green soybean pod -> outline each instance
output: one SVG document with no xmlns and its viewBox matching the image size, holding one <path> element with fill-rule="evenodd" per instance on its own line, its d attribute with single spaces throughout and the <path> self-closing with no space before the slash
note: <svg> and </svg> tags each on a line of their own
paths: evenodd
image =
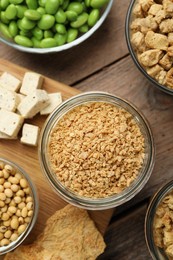
<svg viewBox="0 0 173 260">
<path fill-rule="evenodd" d="M 37 10 L 29 9 L 25 11 L 24 15 L 27 19 L 35 21 L 39 20 L 41 17 L 41 15 Z"/>
<path fill-rule="evenodd" d="M 25 17 L 24 16 L 21 20 L 21 25 L 20 23 L 21 27 L 22 28 L 28 30 L 30 30 L 34 28 L 36 24 L 36 22 L 34 21 L 32 21 L 28 19 Z"/>
<path fill-rule="evenodd" d="M 58 12 L 59 4 L 59 0 L 47 0 L 45 6 L 45 10 L 47 14 L 56 14 L 57 10 Z"/>
<path fill-rule="evenodd" d="M 62 23 L 62 24 L 66 22 L 67 16 L 66 18 L 66 14 L 62 8 L 59 8 L 55 15 L 55 19 L 57 23 Z"/>
<path fill-rule="evenodd" d="M 65 13 L 68 21 L 76 21 L 78 16 L 76 12 L 72 11 L 68 10 L 70 11 L 66 11 Z"/>
<path fill-rule="evenodd" d="M 57 33 L 62 34 L 66 34 L 66 29 L 65 25 L 61 24 L 57 24 L 56 23 L 55 28 L 57 32 Z"/>
<path fill-rule="evenodd" d="M 9 31 L 8 25 L 1 23 L 0 24 L 0 31 L 2 34 L 3 35 L 7 38 L 12 38 L 12 36 Z"/>
<path fill-rule="evenodd" d="M 12 20 L 16 18 L 17 14 L 17 9 L 15 5 L 14 4 L 10 4 L 6 9 L 5 11 L 5 15 L 7 19 Z"/>
<path fill-rule="evenodd" d="M 65 10 L 66 10 L 69 4 L 69 0 L 64 0 L 62 5 L 62 9 Z"/>
<path fill-rule="evenodd" d="M 15 5 L 20 4 L 25 0 L 9 0 L 10 3 Z"/>
<path fill-rule="evenodd" d="M 9 0 L 1 0 L 0 3 L 1 10 L 5 10 L 9 4 Z"/>
<path fill-rule="evenodd" d="M 91 0 L 86 0 L 84 1 L 86 6 L 86 7 L 90 7 Z"/>
<path fill-rule="evenodd" d="M 25 47 L 33 47 L 32 39 L 31 41 L 28 37 L 20 35 L 18 35 L 14 37 L 14 40 L 16 43 Z"/>
<path fill-rule="evenodd" d="M 40 6 L 40 7 L 37 8 L 37 12 L 41 14 L 42 15 L 46 13 L 46 12 L 44 8 Z"/>
<path fill-rule="evenodd" d="M 9 31 L 13 38 L 14 37 L 19 33 L 17 32 L 19 31 L 16 21 L 11 21 L 9 25 Z"/>
<path fill-rule="evenodd" d="M 31 38 L 33 45 L 33 47 L 36 48 L 41 48 L 41 41 L 34 37 L 34 36 Z"/>
<path fill-rule="evenodd" d="M 45 38 L 47 39 L 43 39 L 41 42 L 41 48 L 49 48 L 56 47 L 57 46 L 56 41 L 54 38 Z"/>
<path fill-rule="evenodd" d="M 71 27 L 74 28 L 78 28 L 85 24 L 87 22 L 88 18 L 88 14 L 86 13 L 82 13 L 82 14 L 78 16 L 76 21 L 70 23 Z"/>
<path fill-rule="evenodd" d="M 90 27 L 94 26 L 99 19 L 100 15 L 100 13 L 99 9 L 93 9 L 90 13 L 88 17 L 88 24 Z"/>
<path fill-rule="evenodd" d="M 43 14 L 41 18 L 38 22 L 37 24 L 39 28 L 43 30 L 47 30 L 49 29 L 54 25 L 55 21 L 55 17 L 53 15 L 47 14 Z"/>
<path fill-rule="evenodd" d="M 54 36 L 52 31 L 50 30 L 45 30 L 44 33 L 44 38 L 52 38 Z"/>
<path fill-rule="evenodd" d="M 27 7 L 23 5 L 16 5 L 17 11 L 17 17 L 20 18 L 20 19 L 24 17 L 24 14 L 27 9 Z"/>
<path fill-rule="evenodd" d="M 10 22 L 10 20 L 6 18 L 5 13 L 5 11 L 1 11 L 0 15 L 1 19 L 1 22 L 5 24 L 9 24 Z"/>
<path fill-rule="evenodd" d="M 92 8 L 100 9 L 102 7 L 106 4 L 107 4 L 109 0 L 91 0 L 90 5 Z"/>
<path fill-rule="evenodd" d="M 67 32 L 67 43 L 69 43 L 73 41 L 77 38 L 78 34 L 78 30 L 74 28 L 70 28 Z"/>
<path fill-rule="evenodd" d="M 32 33 L 35 38 L 39 40 L 41 40 L 44 36 L 43 30 L 42 30 L 38 27 L 37 26 L 33 28 Z"/>
<path fill-rule="evenodd" d="M 82 25 L 80 28 L 79 26 L 79 30 L 81 33 L 85 33 L 88 32 L 89 28 L 88 24 L 86 24 Z"/>
<path fill-rule="evenodd" d="M 39 5 L 39 6 L 44 7 L 45 7 L 46 1 L 47 0 L 40 0 L 38 1 Z"/>
<path fill-rule="evenodd" d="M 35 11 L 38 7 L 38 1 L 36 0 L 26 0 L 26 3 L 29 9 L 34 9 Z"/>
<path fill-rule="evenodd" d="M 23 36 L 25 36 L 29 38 L 31 38 L 32 34 L 32 33 L 33 32 L 29 31 L 20 30 L 19 34 Z"/>
<path fill-rule="evenodd" d="M 60 46 L 66 43 L 67 39 L 67 32 L 66 34 L 62 34 L 56 33 L 54 36 L 54 38 L 56 41 L 57 46 Z"/>
<path fill-rule="evenodd" d="M 83 11 L 83 5 L 81 3 L 77 2 L 71 2 L 68 6 L 67 10 L 69 11 L 73 11 L 77 13 L 78 15 L 82 13 Z"/>
<path fill-rule="evenodd" d="M 17 25 L 19 29 L 27 32 L 29 30 L 24 29 L 21 25 L 22 19 L 18 19 L 17 21 Z"/>
</svg>

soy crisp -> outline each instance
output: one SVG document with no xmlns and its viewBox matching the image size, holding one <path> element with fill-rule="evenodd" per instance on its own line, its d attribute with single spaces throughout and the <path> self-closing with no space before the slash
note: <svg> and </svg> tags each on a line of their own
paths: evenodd
<svg viewBox="0 0 173 260">
<path fill-rule="evenodd" d="M 103 102 L 88 102 L 88 103 L 78 106 L 65 114 L 57 123 L 50 136 L 48 152 L 51 167 L 58 180 L 67 188 L 79 195 L 92 198 L 104 198 L 121 192 L 133 182 L 137 177 L 142 166 L 144 158 L 144 137 L 139 127 L 131 114 L 125 110 L 112 104 Z"/>
</svg>

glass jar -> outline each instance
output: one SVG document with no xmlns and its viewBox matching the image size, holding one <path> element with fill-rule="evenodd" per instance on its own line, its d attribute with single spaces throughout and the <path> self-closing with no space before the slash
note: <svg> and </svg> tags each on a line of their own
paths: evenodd
<svg viewBox="0 0 173 260">
<path fill-rule="evenodd" d="M 47 119 L 43 128 L 42 129 L 39 146 L 39 159 L 41 168 L 43 172 L 51 186 L 63 199 L 72 204 L 80 207 L 92 210 L 105 209 L 112 208 L 126 202 L 135 196 L 144 186 L 148 180 L 151 174 L 153 168 L 155 152 L 154 145 L 153 137 L 149 126 L 146 120 L 140 112 L 131 104 L 125 100 L 108 93 L 102 92 L 87 92 L 73 97 L 65 101 L 53 111 L 51 115 Z M 144 154 L 145 152 L 144 161 L 137 178 L 133 182 L 130 186 L 118 194 L 103 198 L 90 198 L 78 195 L 74 193 L 62 185 L 58 180 L 52 170 L 50 165 L 48 153 L 48 149 L 49 139 L 52 132 L 55 126 L 60 119 L 67 113 L 74 108 L 81 105 L 86 104 L 92 102 L 103 102 L 111 104 L 117 107 L 122 108 L 130 113 L 135 121 L 139 127 L 144 137 L 145 149 Z"/>
<path fill-rule="evenodd" d="M 37 193 L 35 186 L 31 180 L 28 174 L 18 165 L 10 160 L 4 158 L 0 158 L 0 163 L 4 163 L 5 165 L 9 165 L 13 167 L 16 171 L 16 172 L 21 174 L 28 183 L 28 185 L 30 188 L 30 196 L 32 196 L 33 200 L 33 206 L 32 211 L 33 209 L 33 214 L 30 221 L 27 225 L 26 230 L 21 233 L 15 241 L 9 243 L 8 245 L 4 246 L 0 246 L 0 255 L 2 255 L 14 250 L 17 247 L 25 240 L 33 228 L 37 218 L 39 206 L 38 198 Z"/>
<path fill-rule="evenodd" d="M 155 260 L 159 259 L 160 260 L 167 260 L 169 259 L 164 250 L 164 249 L 159 247 L 155 244 L 154 237 L 153 227 L 154 223 L 154 219 L 156 215 L 156 210 L 157 212 L 158 207 L 162 201 L 165 197 L 167 195 L 171 192 L 173 191 L 173 181 L 170 181 L 165 185 L 160 188 L 155 194 L 152 198 L 150 202 L 146 213 L 145 222 L 145 237 L 147 245 L 147 246 L 152 257 Z"/>
<path fill-rule="evenodd" d="M 159 89 L 164 92 L 170 95 L 173 95 L 173 89 L 168 87 L 165 85 L 161 84 L 155 79 L 148 74 L 145 68 L 141 65 L 139 61 L 135 50 L 131 41 L 131 31 L 130 26 L 134 18 L 133 12 L 135 5 L 140 1 L 138 0 L 132 0 L 130 3 L 130 4 L 127 11 L 125 25 L 125 33 L 127 46 L 129 50 L 129 52 L 134 63 L 139 70 L 146 78 L 151 84 Z"/>
</svg>

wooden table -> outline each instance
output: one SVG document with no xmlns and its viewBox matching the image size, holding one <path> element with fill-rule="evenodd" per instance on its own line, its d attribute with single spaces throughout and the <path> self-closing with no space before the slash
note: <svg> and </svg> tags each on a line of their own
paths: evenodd
<svg viewBox="0 0 173 260">
<path fill-rule="evenodd" d="M 107 248 L 105 252 L 99 259 L 138 260 L 146 260 L 151 259 L 146 246 L 144 236 L 144 221 L 147 205 L 151 196 L 162 185 L 173 178 L 173 162 L 172 158 L 173 150 L 173 140 L 172 136 L 173 122 L 173 97 L 168 95 L 153 87 L 141 74 L 135 66 L 129 54 L 126 43 L 124 30 L 126 11 L 131 0 L 125 0 L 121 1 L 115 1 L 108 17 L 100 29 L 94 35 L 79 46 L 61 53 L 45 55 L 34 55 L 20 52 L 0 43 L 0 57 L 23 67 L 33 70 L 57 81 L 59 81 L 76 88 L 81 91 L 98 90 L 103 91 L 107 91 L 133 102 L 143 113 L 149 121 L 155 139 L 156 153 L 155 166 L 151 178 L 141 192 L 130 201 L 124 205 L 117 208 L 106 232 L 105 237 Z M 103 233 L 113 212 L 112 211 L 106 211 L 106 220 L 99 221 L 104 212 L 92 213 L 93 217 L 98 223 L 101 222 L 100 228 Z"/>
</svg>

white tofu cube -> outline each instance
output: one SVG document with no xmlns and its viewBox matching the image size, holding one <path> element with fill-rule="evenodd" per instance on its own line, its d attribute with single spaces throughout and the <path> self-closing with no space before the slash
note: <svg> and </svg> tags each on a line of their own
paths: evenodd
<svg viewBox="0 0 173 260">
<path fill-rule="evenodd" d="M 43 108 L 40 112 L 41 115 L 47 115 L 51 113 L 58 105 L 62 103 L 62 98 L 61 93 L 50 93 L 49 95 L 48 93 L 50 103 L 49 104 L 47 107 Z"/>
<path fill-rule="evenodd" d="M 13 111 L 13 113 L 16 109 L 18 105 L 19 101 L 18 97 L 16 93 L 16 92 L 8 90 L 4 88 L 0 87 L 0 108 L 3 108 L 9 111 Z"/>
<path fill-rule="evenodd" d="M 4 133 L 12 137 L 18 136 L 17 135 L 23 123 L 24 119 L 22 116 L 10 111 L 8 111 L 4 109 L 0 109 L 0 132 Z"/>
<path fill-rule="evenodd" d="M 0 77 L 0 87 L 2 87 L 9 90 L 16 92 L 18 91 L 21 85 L 21 81 L 9 73 L 8 72 L 4 72 Z"/>
<path fill-rule="evenodd" d="M 44 90 L 36 89 L 38 90 L 36 90 L 32 92 L 23 99 L 20 103 L 17 108 L 18 112 L 25 118 L 32 118 L 39 112 L 49 104 L 49 98 L 47 92 Z"/>
<path fill-rule="evenodd" d="M 30 94 L 32 92 L 37 89 L 40 89 L 41 88 L 43 83 L 43 78 L 44 80 L 43 76 L 37 73 L 33 72 L 26 72 L 23 78 L 22 85 L 20 89 L 20 93 L 26 95 Z"/>
<path fill-rule="evenodd" d="M 17 139 L 17 136 L 12 136 L 12 137 L 4 133 L 0 132 L 0 139 L 4 139 L 15 140 Z"/>
<path fill-rule="evenodd" d="M 37 146 L 38 142 L 38 139 L 40 130 L 38 126 L 33 125 L 25 123 L 23 126 L 22 131 L 22 136 L 20 140 L 21 142 L 22 143 L 33 146 Z"/>
</svg>

